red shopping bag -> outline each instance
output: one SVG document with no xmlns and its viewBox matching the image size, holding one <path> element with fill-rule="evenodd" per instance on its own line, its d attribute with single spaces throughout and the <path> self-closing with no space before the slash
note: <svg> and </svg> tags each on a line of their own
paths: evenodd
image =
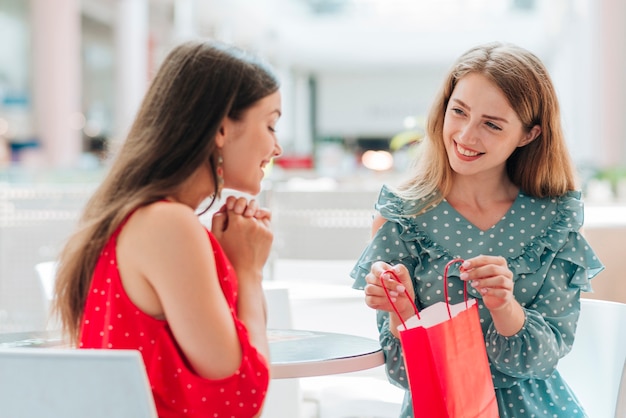
<svg viewBox="0 0 626 418">
<path fill-rule="evenodd" d="M 464 302 L 453 305 L 448 304 L 447 273 L 450 265 L 464 260 L 456 259 L 447 264 L 444 273 L 444 292 L 445 302 L 439 302 L 419 312 L 412 300 L 416 315 L 405 321 L 401 318 L 381 277 L 381 283 L 392 305 L 403 325 L 399 332 L 413 405 L 414 416 L 428 418 L 497 418 L 499 414 L 493 383 L 489 367 L 484 338 L 480 324 L 477 304 L 475 299 L 468 300 L 466 284 L 464 294 Z M 398 281 L 394 272 L 390 270 L 386 272 Z"/>
</svg>

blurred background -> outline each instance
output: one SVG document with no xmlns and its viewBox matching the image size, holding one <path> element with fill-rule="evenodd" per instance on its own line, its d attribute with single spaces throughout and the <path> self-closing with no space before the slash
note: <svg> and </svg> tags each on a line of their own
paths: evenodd
<svg viewBox="0 0 626 418">
<path fill-rule="evenodd" d="M 567 139 L 590 208 L 587 225 L 609 231 L 626 224 L 626 71 L 626 3 L 619 0 L 27 0 L 0 0 L 0 271 L 0 329 L 37 329 L 43 327 L 45 295 L 33 266 L 55 258 L 89 193 L 94 189 L 128 129 L 147 86 L 166 53 L 179 42 L 196 37 L 214 38 L 241 46 L 261 55 L 276 68 L 282 81 L 283 115 L 277 128 L 284 155 L 269 169 L 261 198 L 275 212 L 275 250 L 268 277 L 303 281 L 324 279 L 350 287 L 347 268 L 305 269 L 286 264 L 287 259 L 355 260 L 367 242 L 374 201 L 381 183 L 393 183 L 404 174 L 423 134 L 425 115 L 444 74 L 457 56 L 476 44 L 495 40 L 513 42 L 536 53 L 548 66 L 559 94 Z M 623 247 L 624 242 L 603 240 L 611 252 Z M 624 241 L 624 228 L 616 237 Z"/>
<path fill-rule="evenodd" d="M 281 170 L 314 169 L 315 173 L 339 179 L 363 168 L 380 172 L 405 170 L 407 146 L 420 139 L 428 106 L 446 70 L 460 53 L 478 43 L 495 40 L 514 42 L 533 51 L 546 62 L 559 92 L 570 149 L 584 179 L 609 177 L 626 165 L 625 117 L 626 103 L 626 6 L 619 0 L 436 0 L 161 0 L 0 0 L 0 150 L 0 164 L 4 170 L 18 167 L 39 170 L 92 169 L 105 162 L 107 153 L 123 138 L 152 75 L 169 49 L 182 40 L 199 36 L 223 40 L 257 52 L 273 64 L 281 76 L 285 110 L 278 131 L 286 155 L 277 162 Z M 363 155 L 367 151 L 388 151 L 393 158 L 384 153 Z"/>
</svg>

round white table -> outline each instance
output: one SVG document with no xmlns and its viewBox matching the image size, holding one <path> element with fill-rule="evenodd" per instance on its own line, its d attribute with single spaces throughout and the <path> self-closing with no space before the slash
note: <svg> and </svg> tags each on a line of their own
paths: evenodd
<svg viewBox="0 0 626 418">
<path fill-rule="evenodd" d="M 271 361 L 271 378 L 280 379 L 319 376 L 345 373 L 363 370 L 376 367 L 384 364 L 384 357 L 378 341 L 370 338 L 347 334 L 291 329 L 269 329 L 268 333 Z M 42 332 L 31 332 L 0 334 L 0 347 L 58 347 L 63 346 L 59 331 L 44 331 Z"/>
<path fill-rule="evenodd" d="M 372 368 L 384 364 L 384 357 L 380 345 L 377 340 L 354 335 L 291 329 L 269 329 L 268 333 L 271 361 L 271 372 L 272 378 L 279 379 L 317 376 L 352 372 Z"/>
</svg>

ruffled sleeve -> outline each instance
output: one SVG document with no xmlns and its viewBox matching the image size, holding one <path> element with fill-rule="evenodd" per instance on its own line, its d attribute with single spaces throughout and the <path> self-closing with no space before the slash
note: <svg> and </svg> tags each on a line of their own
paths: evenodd
<svg viewBox="0 0 626 418">
<path fill-rule="evenodd" d="M 525 310 L 526 318 L 522 328 L 515 336 L 505 337 L 499 334 L 491 322 L 484 331 L 495 387 L 510 387 L 518 379 L 538 378 L 545 379 L 551 376 L 561 358 L 571 350 L 580 311 L 579 299 L 580 291 L 591 291 L 590 280 L 605 268 L 580 232 L 583 222 L 583 205 L 578 192 L 571 192 L 556 201 L 555 209 L 548 206 L 551 213 L 555 212 L 544 233 L 539 235 L 525 246 L 520 254 L 508 259 L 509 268 L 514 272 L 515 296 Z M 542 208 L 543 203 L 535 205 Z"/>
<path fill-rule="evenodd" d="M 568 285 L 578 288 L 583 291 L 591 291 L 591 286 L 589 281 L 605 268 L 580 232 L 584 219 L 583 203 L 580 199 L 580 192 L 570 192 L 558 199 L 556 207 L 556 214 L 544 233 L 538 236 L 527 245 L 519 255 L 509 259 L 509 266 L 512 270 L 515 277 L 523 277 L 524 275 L 535 274 L 543 269 L 547 262 L 551 264 L 559 260 L 571 264 Z"/>
<path fill-rule="evenodd" d="M 383 224 L 359 258 L 350 274 L 355 281 L 353 285 L 354 289 L 362 289 L 365 285 L 365 276 L 369 273 L 371 265 L 377 261 L 384 261 L 390 264 L 404 263 L 409 272 L 413 272 L 419 263 L 419 256 L 424 247 L 413 235 L 414 229 L 412 225 L 416 216 L 408 216 L 403 214 L 419 211 L 420 202 L 406 201 L 398 196 L 386 186 L 382 186 L 375 208 L 387 221 Z"/>
</svg>

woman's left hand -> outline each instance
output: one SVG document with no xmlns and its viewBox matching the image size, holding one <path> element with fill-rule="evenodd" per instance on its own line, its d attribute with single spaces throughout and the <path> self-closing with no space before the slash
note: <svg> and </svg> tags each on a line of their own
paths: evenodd
<svg viewBox="0 0 626 418">
<path fill-rule="evenodd" d="M 495 311 L 515 300 L 513 293 L 514 284 L 513 279 L 513 274 L 508 266 L 505 258 L 497 256 L 488 256 L 482 255 L 464 261 L 461 267 L 461 273 L 460 278 L 465 281 L 468 281 L 471 286 L 479 292 L 482 296 L 485 307 L 491 311 Z"/>
</svg>

